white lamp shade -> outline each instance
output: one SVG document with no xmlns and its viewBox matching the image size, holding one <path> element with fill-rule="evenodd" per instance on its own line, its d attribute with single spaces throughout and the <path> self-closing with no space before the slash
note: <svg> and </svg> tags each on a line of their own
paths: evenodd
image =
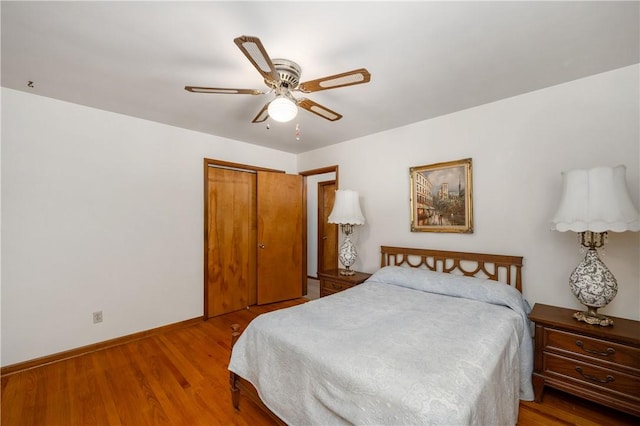
<svg viewBox="0 0 640 426">
<path fill-rule="evenodd" d="M 281 122 L 287 122 L 291 120 L 296 117 L 298 110 L 297 106 L 294 102 L 287 98 L 282 96 L 278 96 L 273 101 L 269 103 L 267 110 L 270 117 L 276 121 Z"/>
<path fill-rule="evenodd" d="M 599 232 L 613 231 L 618 232 L 640 230 L 640 216 L 630 198 L 627 188 L 625 178 L 626 167 L 622 165 L 614 167 L 599 167 L 581 170 L 573 170 L 562 173 L 563 179 L 562 195 L 559 207 L 553 219 L 553 229 L 563 232 L 567 231 L 582 232 L 586 231 Z"/>
<path fill-rule="evenodd" d="M 361 225 L 365 223 L 365 219 L 361 211 L 359 201 L 359 196 L 358 192 L 351 190 L 336 190 L 334 205 L 331 213 L 328 218 L 328 223 L 337 224 L 342 224 Z"/>
</svg>

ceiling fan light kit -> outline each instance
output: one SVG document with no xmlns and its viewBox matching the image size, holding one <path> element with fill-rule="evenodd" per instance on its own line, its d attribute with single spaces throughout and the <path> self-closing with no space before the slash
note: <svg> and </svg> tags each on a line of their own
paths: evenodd
<svg viewBox="0 0 640 426">
<path fill-rule="evenodd" d="M 296 117 L 298 110 L 296 104 L 285 96 L 277 96 L 274 100 L 270 102 L 268 108 L 267 108 L 269 116 L 274 120 L 280 122 L 286 122 L 290 121 Z"/>
<path fill-rule="evenodd" d="M 263 77 L 265 83 L 270 89 L 266 92 L 255 89 L 240 89 L 185 86 L 185 90 L 196 93 L 231 94 L 246 94 L 257 95 L 275 93 L 275 98 L 265 104 L 252 121 L 254 123 L 260 123 L 265 121 L 270 117 L 277 122 L 287 122 L 295 118 L 299 107 L 315 114 L 330 121 L 336 121 L 342 118 L 342 115 L 307 98 L 295 99 L 291 93 L 296 91 L 307 93 L 370 82 L 370 73 L 364 68 L 300 83 L 301 67 L 296 63 L 287 59 L 271 59 L 258 37 L 242 36 L 234 39 L 235 43 Z"/>
</svg>

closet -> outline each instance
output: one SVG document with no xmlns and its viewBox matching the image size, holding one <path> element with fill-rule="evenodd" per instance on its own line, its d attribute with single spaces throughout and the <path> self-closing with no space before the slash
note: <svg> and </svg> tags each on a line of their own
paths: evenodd
<svg viewBox="0 0 640 426">
<path fill-rule="evenodd" d="M 301 297 L 305 272 L 303 262 L 304 251 L 303 177 L 273 170 L 214 160 L 205 159 L 204 254 L 204 316 L 208 318 L 248 307 L 255 304 L 264 304 Z"/>
</svg>

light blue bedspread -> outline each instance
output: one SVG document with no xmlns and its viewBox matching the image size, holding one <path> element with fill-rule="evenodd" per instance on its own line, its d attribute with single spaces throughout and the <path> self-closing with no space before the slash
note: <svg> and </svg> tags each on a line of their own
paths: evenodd
<svg viewBox="0 0 640 426">
<path fill-rule="evenodd" d="M 528 318 L 529 306 L 518 291 L 506 285 L 488 280 L 393 266 L 382 268 L 364 283 L 346 291 L 290 308 L 261 315 L 251 322 L 233 348 L 229 369 L 252 383 L 267 406 L 289 425 L 331 425 L 346 424 L 379 425 L 459 425 L 468 424 L 491 425 L 514 425 L 517 421 L 519 399 L 533 400 L 531 380 L 533 352 Z"/>
</svg>

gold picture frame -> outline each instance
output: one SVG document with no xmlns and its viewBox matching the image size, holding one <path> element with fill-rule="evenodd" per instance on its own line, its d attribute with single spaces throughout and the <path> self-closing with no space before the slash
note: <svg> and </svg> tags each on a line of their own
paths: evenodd
<svg viewBox="0 0 640 426">
<path fill-rule="evenodd" d="M 472 184 L 472 158 L 467 158 L 460 160 L 414 167 L 410 167 L 410 176 L 411 232 L 420 232 L 473 233 Z"/>
</svg>

